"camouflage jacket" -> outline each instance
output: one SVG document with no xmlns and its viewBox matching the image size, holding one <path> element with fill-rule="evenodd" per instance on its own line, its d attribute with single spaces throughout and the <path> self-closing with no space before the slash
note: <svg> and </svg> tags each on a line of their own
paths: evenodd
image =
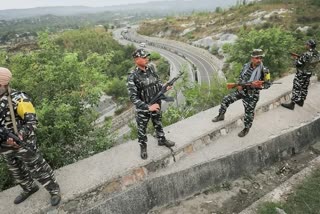
<svg viewBox="0 0 320 214">
<path fill-rule="evenodd" d="M 247 63 L 246 65 L 245 63 L 242 69 L 241 73 L 238 80 L 239 83 L 245 83 L 249 82 L 250 79 L 254 69 Z M 269 69 L 267 67 L 263 66 L 262 65 L 261 74 L 259 80 L 264 81 L 265 81 L 264 85 L 264 89 L 266 89 L 270 87 L 271 85 L 270 81 L 265 79 L 266 75 L 269 73 Z M 259 89 L 255 89 L 253 90 L 257 90 Z M 249 69 L 246 69 L 247 68 Z"/>
<path fill-rule="evenodd" d="M 295 65 L 298 71 L 300 71 L 308 73 L 312 73 L 314 70 L 316 66 L 320 61 L 320 55 L 318 51 L 314 49 L 310 49 L 310 50 L 304 53 L 295 61 Z"/>
<path fill-rule="evenodd" d="M 130 99 L 132 103 L 136 106 L 137 110 L 144 110 L 144 111 L 148 110 L 148 104 L 155 95 L 161 90 L 162 84 L 158 76 L 155 72 L 155 70 L 154 66 L 150 65 L 148 65 L 145 72 L 141 70 L 141 69 L 137 67 L 129 74 L 127 82 L 127 87 Z"/>
<path fill-rule="evenodd" d="M 24 118 L 20 117 L 17 111 L 18 103 L 21 101 L 30 102 L 30 99 L 25 93 L 13 90 L 11 93 L 12 102 L 14 111 L 15 113 L 15 117 L 19 134 L 21 134 L 24 140 L 28 140 L 29 136 L 34 136 L 34 132 L 37 126 L 37 122 L 36 114 L 34 113 L 28 113 L 24 114 Z M 0 127 L 6 129 L 10 132 L 14 133 L 12 121 L 8 104 L 8 95 L 3 95 L 0 99 Z M 1 138 L 1 143 L 2 143 L 7 140 L 2 138 Z"/>
</svg>

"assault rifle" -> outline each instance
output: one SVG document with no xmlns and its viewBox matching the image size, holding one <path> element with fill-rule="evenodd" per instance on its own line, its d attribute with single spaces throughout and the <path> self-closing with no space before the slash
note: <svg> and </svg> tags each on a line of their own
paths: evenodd
<svg viewBox="0 0 320 214">
<path fill-rule="evenodd" d="M 0 136 L 3 140 L 4 139 L 12 138 L 16 143 L 17 144 L 21 147 L 33 153 L 35 152 L 29 147 L 27 143 L 22 140 L 16 135 L 10 132 L 6 129 L 2 127 L 0 129 Z M 7 149 L 7 150 L 13 147 L 9 146 L 7 146 L 2 144 L 1 147 L 5 147 L 0 149 Z"/>
<path fill-rule="evenodd" d="M 167 87 L 170 86 L 171 86 L 182 76 L 184 72 L 179 72 L 179 75 L 175 77 L 168 82 L 162 86 L 161 90 L 153 97 L 149 103 L 149 105 L 155 104 L 156 103 L 160 100 L 165 100 L 167 102 L 173 102 L 174 100 L 174 98 L 173 97 L 169 97 L 165 96 L 166 90 L 167 92 Z"/>
<path fill-rule="evenodd" d="M 250 87 L 260 89 L 264 88 L 262 87 L 265 81 L 251 81 L 253 82 L 239 83 L 227 83 L 227 89 L 231 89 L 239 86 L 244 87 Z M 270 84 L 283 84 L 280 82 L 270 82 Z"/>
<path fill-rule="evenodd" d="M 295 58 L 299 58 L 301 56 L 299 54 L 292 52 L 288 53 Z"/>
</svg>

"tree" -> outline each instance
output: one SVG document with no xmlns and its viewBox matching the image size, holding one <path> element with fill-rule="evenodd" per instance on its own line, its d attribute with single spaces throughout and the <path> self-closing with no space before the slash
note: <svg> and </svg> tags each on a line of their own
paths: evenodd
<svg viewBox="0 0 320 214">
<path fill-rule="evenodd" d="M 122 80 L 116 77 L 112 79 L 113 80 L 109 82 L 107 90 L 107 94 L 112 96 L 116 99 L 123 99 L 120 101 L 127 100 L 128 100 L 128 94 L 126 84 L 126 79 L 122 79 Z"/>
<path fill-rule="evenodd" d="M 122 49 L 120 44 L 113 39 L 111 34 L 105 32 L 97 29 L 96 30 L 88 29 L 82 29 L 80 30 L 76 30 L 63 32 L 56 40 L 56 43 L 61 47 L 62 47 L 68 51 L 78 53 L 80 60 L 82 60 L 86 58 L 88 54 L 92 53 L 105 54 L 109 54 L 113 52 L 113 50 L 118 50 Z"/>
<path fill-rule="evenodd" d="M 216 13 L 220 13 L 224 10 L 220 7 L 216 7 L 215 11 Z"/>
<path fill-rule="evenodd" d="M 12 84 L 13 88 L 24 91 L 33 98 L 33 102 L 36 108 L 39 120 L 39 124 L 37 132 L 39 141 L 46 157 L 51 164 L 56 168 L 72 162 L 93 152 L 101 151 L 101 144 L 104 144 L 106 149 L 111 142 L 108 133 L 107 127 L 103 127 L 104 131 L 106 135 L 104 140 L 100 143 L 98 147 L 88 146 L 84 143 L 89 140 L 87 137 L 92 132 L 100 132 L 99 128 L 93 130 L 92 123 L 96 120 L 98 115 L 92 107 L 97 104 L 101 95 L 107 88 L 107 79 L 102 71 L 102 67 L 108 67 L 111 55 L 99 55 L 95 53 L 89 53 L 87 58 L 83 61 L 80 61 L 77 53 L 65 52 L 51 40 L 49 39 L 48 34 L 44 33 L 39 35 L 39 50 L 26 54 L 17 54 L 12 56 L 10 62 L 9 67 L 13 73 L 13 79 Z"/>
<path fill-rule="evenodd" d="M 103 93 L 108 92 L 121 104 L 127 96 L 127 92 L 125 82 L 128 70 L 133 66 L 131 54 L 135 50 L 133 46 L 121 46 L 111 37 L 109 33 L 86 29 L 67 32 L 52 36 L 46 32 L 38 34 L 38 50 L 25 53 L 10 54 L 10 61 L 5 61 L 6 52 L 0 52 L 0 63 L 4 66 L 9 68 L 13 73 L 12 87 L 25 92 L 30 96 L 35 107 L 39 123 L 37 131 L 37 139 L 45 157 L 52 166 L 56 168 L 69 164 L 93 154 L 107 149 L 113 145 L 114 138 L 110 131 L 110 122 L 106 121 L 102 127 L 95 127 L 94 122 L 99 115 L 94 108 Z M 0 186 L 0 190 L 13 185 L 5 165 L 0 161 Z"/>
<path fill-rule="evenodd" d="M 280 77 L 288 68 L 292 61 L 291 60 L 288 51 L 294 49 L 295 40 L 291 33 L 285 31 L 278 28 L 269 28 L 271 29 L 259 30 L 253 30 L 249 32 L 242 30 L 239 35 L 239 38 L 234 45 L 225 45 L 223 48 L 225 52 L 229 55 L 227 61 L 233 64 L 233 68 L 238 69 L 228 72 L 231 74 L 240 73 L 239 67 L 240 69 L 243 64 L 249 62 L 251 53 L 254 48 L 260 48 L 264 50 L 265 54 L 264 61 L 263 59 L 264 64 L 268 66 L 273 77 Z M 238 76 L 237 74 L 232 76 Z M 231 79 L 228 77 L 229 81 Z"/>
</svg>

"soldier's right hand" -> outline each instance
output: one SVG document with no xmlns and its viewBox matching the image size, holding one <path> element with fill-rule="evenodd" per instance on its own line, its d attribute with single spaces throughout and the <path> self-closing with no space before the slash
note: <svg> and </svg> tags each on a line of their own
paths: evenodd
<svg viewBox="0 0 320 214">
<path fill-rule="evenodd" d="M 243 87 L 239 85 L 238 87 L 237 85 L 237 90 L 239 91 L 243 90 Z"/>
<path fill-rule="evenodd" d="M 14 148 L 20 148 L 20 147 L 12 138 L 8 138 L 7 140 L 7 144 L 13 147 Z"/>
<path fill-rule="evenodd" d="M 156 112 L 160 110 L 160 108 L 159 104 L 155 103 L 157 104 L 154 104 L 150 106 L 149 107 L 149 111 L 153 112 L 156 111 Z"/>
</svg>

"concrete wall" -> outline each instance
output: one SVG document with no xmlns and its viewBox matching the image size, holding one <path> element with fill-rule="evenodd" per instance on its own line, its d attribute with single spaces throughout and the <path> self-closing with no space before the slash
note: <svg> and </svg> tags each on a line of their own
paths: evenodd
<svg viewBox="0 0 320 214">
<path fill-rule="evenodd" d="M 216 185 L 227 180 L 232 180 L 246 174 L 251 173 L 288 157 L 303 150 L 320 138 L 320 118 L 310 123 L 294 130 L 290 132 L 271 139 L 260 145 L 252 147 L 237 153 L 201 164 L 175 173 L 146 180 L 123 192 L 99 203 L 83 213 L 102 214 L 131 214 L 135 213 L 139 214 L 146 213 L 155 206 L 161 206 L 177 200 L 185 198 L 211 186 Z"/>
</svg>

